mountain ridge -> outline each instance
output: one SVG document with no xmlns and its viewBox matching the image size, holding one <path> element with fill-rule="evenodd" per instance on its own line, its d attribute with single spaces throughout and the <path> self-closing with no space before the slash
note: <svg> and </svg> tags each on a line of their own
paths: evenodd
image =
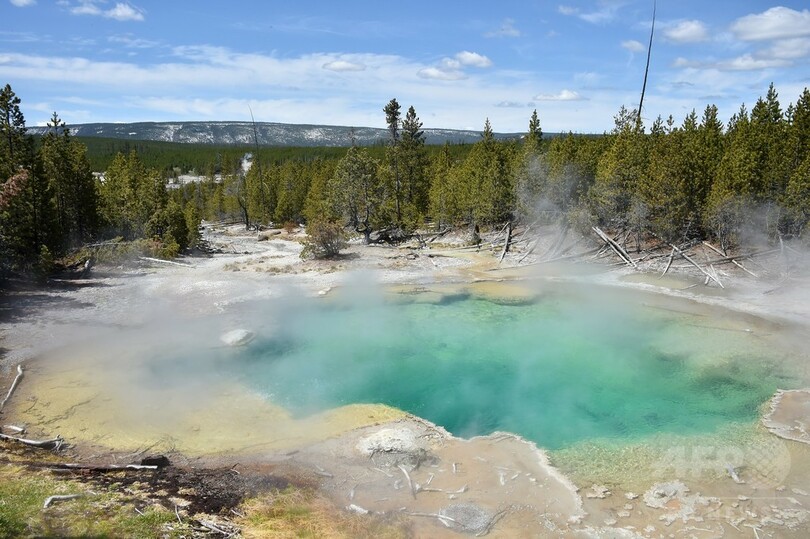
<svg viewBox="0 0 810 539">
<path fill-rule="evenodd" d="M 278 123 L 274 122 L 255 122 L 223 121 L 188 121 L 180 122 L 92 123 L 67 125 L 72 135 L 83 137 L 92 137 L 218 145 L 254 145 L 257 137 L 259 146 L 324 146 L 347 147 L 354 143 L 361 146 L 367 146 L 386 143 L 389 135 L 387 129 L 380 128 Z M 481 131 L 434 128 L 424 128 L 426 144 L 437 145 L 447 143 L 474 143 L 481 139 Z M 51 128 L 37 126 L 27 128 L 29 134 L 42 136 Z M 496 139 L 513 139 L 522 137 L 522 133 L 494 133 Z"/>
</svg>

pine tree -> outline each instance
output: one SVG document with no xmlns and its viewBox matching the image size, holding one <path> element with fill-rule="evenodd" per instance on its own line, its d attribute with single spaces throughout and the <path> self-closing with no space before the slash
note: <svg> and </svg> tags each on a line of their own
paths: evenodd
<svg viewBox="0 0 810 539">
<path fill-rule="evenodd" d="M 338 162 L 333 176 L 328 184 L 326 196 L 332 214 L 340 216 L 359 233 L 363 233 L 366 245 L 370 242 L 370 236 L 373 230 L 382 224 L 383 186 L 378 173 L 379 163 L 369 155 L 367 149 L 351 146 L 345 157 Z"/>
<path fill-rule="evenodd" d="M 427 173 L 428 165 L 427 153 L 425 147 L 425 139 L 422 123 L 416 114 L 414 107 L 410 105 L 402 125 L 402 131 L 399 146 L 399 166 L 403 199 L 403 205 L 402 212 L 406 226 L 412 227 L 427 214 L 429 203 L 429 185 Z"/>
<path fill-rule="evenodd" d="M 20 168 L 31 169 L 33 162 L 32 140 L 26 133 L 24 116 L 20 109 L 21 100 L 13 91 L 10 85 L 6 84 L 0 92 L 0 185 L 18 172 Z"/>
<path fill-rule="evenodd" d="M 97 230 L 97 195 L 96 186 L 87 157 L 87 150 L 85 146 L 74 139 L 65 125 L 55 112 L 48 125 L 49 131 L 43 138 L 39 155 L 42 162 L 43 171 L 48 180 L 55 197 L 59 228 L 63 247 L 68 248 L 79 244 L 92 238 Z"/>
<path fill-rule="evenodd" d="M 386 122 L 389 132 L 389 145 L 386 152 L 385 163 L 385 179 L 391 186 L 393 208 L 394 218 L 397 225 L 402 224 L 402 189 L 399 165 L 399 145 L 400 137 L 399 133 L 400 117 L 400 106 L 395 98 L 390 100 L 383 110 L 386 116 Z"/>
</svg>

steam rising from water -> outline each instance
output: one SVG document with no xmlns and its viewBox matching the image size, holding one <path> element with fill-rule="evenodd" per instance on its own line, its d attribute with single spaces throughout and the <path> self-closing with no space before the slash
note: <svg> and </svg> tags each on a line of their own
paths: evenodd
<svg viewBox="0 0 810 539">
<path fill-rule="evenodd" d="M 729 423 L 753 421 L 761 404 L 778 388 L 795 386 L 794 375 L 757 331 L 748 332 L 741 321 L 714 319 L 641 306 L 639 298 L 625 290 L 615 294 L 590 288 L 543 290 L 539 301 L 504 304 L 457 294 L 437 303 L 422 301 L 432 295 L 399 296 L 398 301 L 387 301 L 376 287 L 359 278 L 336 298 L 302 299 L 290 294 L 283 298 L 240 306 L 240 317 L 259 337 L 246 348 L 171 349 L 149 364 L 143 383 L 193 384 L 199 372 L 207 380 L 234 376 L 299 417 L 354 403 L 384 403 L 432 420 L 458 435 L 469 436 L 504 430 L 518 433 L 552 450 L 597 437 L 630 440 L 658 432 L 707 433 Z"/>
</svg>

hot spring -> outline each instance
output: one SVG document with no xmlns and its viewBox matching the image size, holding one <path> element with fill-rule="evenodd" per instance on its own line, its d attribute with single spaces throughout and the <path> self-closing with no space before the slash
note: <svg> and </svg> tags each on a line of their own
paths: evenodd
<svg viewBox="0 0 810 539">
<path fill-rule="evenodd" d="M 364 424 L 385 421 L 404 411 L 429 420 L 464 438 L 508 430 L 551 450 L 563 450 L 592 442 L 633 445 L 659 435 L 702 436 L 756 423 L 762 405 L 779 388 L 797 387 L 807 382 L 794 353 L 780 345 L 780 326 L 763 320 L 675 298 L 596 286 L 545 283 L 517 296 L 474 285 L 385 293 L 371 286 L 351 286 L 317 299 L 290 292 L 259 301 L 241 302 L 219 316 L 162 317 L 142 327 L 122 330 L 103 340 L 93 353 L 85 346 L 75 358 L 40 362 L 35 404 L 27 410 L 30 420 L 58 428 L 64 436 L 98 433 L 93 440 L 108 445 L 141 443 L 143 439 L 171 438 L 176 447 L 198 453 L 292 446 L 312 439 L 314 430 L 330 435 Z M 257 338 L 243 348 L 222 346 L 218 336 L 236 326 L 252 330 Z"/>
<path fill-rule="evenodd" d="M 593 288 L 545 290 L 530 300 L 492 300 L 465 293 L 438 295 L 427 292 L 395 296 L 394 300 L 354 287 L 331 299 L 280 300 L 278 305 L 253 305 L 252 328 L 259 337 L 244 348 L 162 354 L 149 368 L 150 383 L 178 379 L 200 369 L 236 379 L 299 418 L 354 403 L 383 404 L 423 417 L 464 438 L 508 430 L 550 449 L 560 449 L 588 439 L 631 441 L 655 433 L 696 434 L 710 432 L 728 424 L 754 421 L 762 404 L 779 388 L 795 386 L 797 374 L 775 349 L 767 328 L 753 326 L 753 320 L 719 311 L 695 314 L 685 306 L 651 305 L 652 300 L 627 291 L 609 292 Z"/>
</svg>

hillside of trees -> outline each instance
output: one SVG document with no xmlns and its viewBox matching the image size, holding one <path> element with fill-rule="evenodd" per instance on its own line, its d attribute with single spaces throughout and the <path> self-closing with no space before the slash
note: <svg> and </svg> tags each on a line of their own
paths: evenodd
<svg viewBox="0 0 810 539">
<path fill-rule="evenodd" d="M 472 231 L 510 221 L 560 223 L 586 232 L 596 225 L 641 236 L 653 236 L 675 243 L 707 238 L 727 249 L 750 242 L 807 241 L 810 216 L 810 92 L 806 88 L 794 103 L 782 108 L 773 84 L 749 111 L 743 104 L 724 126 L 713 104 L 680 120 L 659 118 L 646 127 L 633 109 L 620 108 L 612 132 L 597 137 L 572 134 L 545 140 L 536 111 L 528 121 L 528 130 L 521 140 L 497 141 L 486 119 L 479 143 L 427 147 L 419 118 L 412 106 L 404 113 L 395 98 L 381 109 L 389 130 L 385 146 L 338 148 L 260 148 L 247 174 L 239 161 L 246 148 L 190 150 L 170 144 L 94 140 L 97 155 L 108 154 L 103 183 L 93 176 L 87 141 L 75 138 L 55 113 L 46 134 L 38 142 L 27 136 L 19 99 L 7 84 L 0 95 L 0 253 L 3 269 L 37 269 L 87 243 L 119 238 L 166 257 L 195 245 L 199 219 L 240 221 L 247 227 L 296 223 L 337 225 L 354 231 L 368 242 L 380 238 L 379 231 L 397 231 L 384 237 L 403 237 L 416 228 L 465 227 Z M 168 190 L 167 179 L 192 168 L 206 179 Z"/>
</svg>

